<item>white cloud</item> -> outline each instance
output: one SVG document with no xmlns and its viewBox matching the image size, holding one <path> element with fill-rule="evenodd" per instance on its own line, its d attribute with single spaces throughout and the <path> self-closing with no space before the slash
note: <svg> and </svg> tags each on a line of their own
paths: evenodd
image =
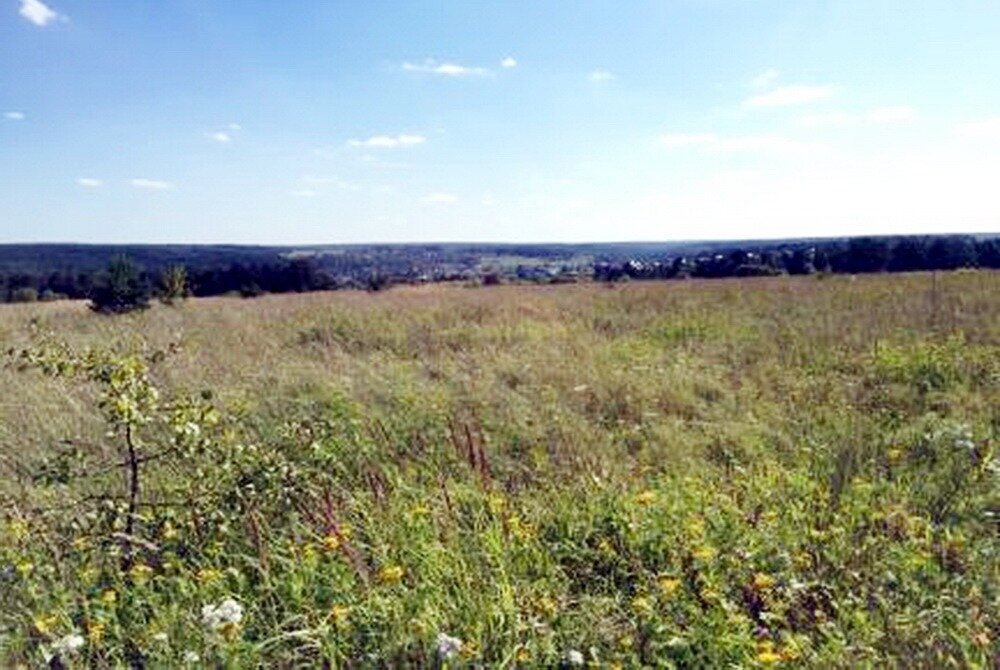
<svg viewBox="0 0 1000 670">
<path fill-rule="evenodd" d="M 439 192 L 426 195 L 422 200 L 426 203 L 431 204 L 449 204 L 457 202 L 457 196 L 451 193 Z"/>
<path fill-rule="evenodd" d="M 4 118 L 17 121 L 23 120 L 27 117 L 23 112 L 17 111 L 9 111 L 4 113 Z"/>
<path fill-rule="evenodd" d="M 953 130 L 957 136 L 967 139 L 1000 140 L 1000 117 L 994 117 L 992 118 L 961 123 L 956 125 Z"/>
<path fill-rule="evenodd" d="M 615 79 L 615 75 L 607 70 L 599 69 L 591 72 L 589 76 L 590 80 L 597 83 L 606 82 L 611 81 Z"/>
<path fill-rule="evenodd" d="M 79 186 L 90 188 L 94 188 L 103 186 L 103 181 L 99 179 L 82 177 L 75 180 Z"/>
<path fill-rule="evenodd" d="M 707 150 L 719 152 L 791 153 L 812 151 L 823 148 L 823 144 L 815 142 L 807 142 L 776 135 L 752 135 L 728 137 L 720 137 L 710 133 L 667 133 L 659 137 L 657 141 L 663 148 L 672 149 L 687 147 L 700 147 Z"/>
<path fill-rule="evenodd" d="M 315 190 L 311 189 L 299 189 L 289 191 L 289 195 L 294 197 L 305 198 L 309 198 L 314 197 L 318 194 Z"/>
<path fill-rule="evenodd" d="M 517 67 L 518 63 L 513 57 L 508 56 L 501 60 L 500 64 L 502 68 L 508 69 Z"/>
<path fill-rule="evenodd" d="M 37 26 L 43 27 L 55 20 L 64 17 L 39 0 L 21 0 L 19 12 L 20 16 Z"/>
<path fill-rule="evenodd" d="M 386 135 L 376 135 L 364 140 L 353 139 L 348 141 L 349 146 L 369 148 L 405 148 L 425 143 L 427 138 L 421 135 L 409 134 L 399 134 L 394 136 Z"/>
<path fill-rule="evenodd" d="M 229 133 L 222 131 L 216 131 L 218 132 L 207 133 L 206 136 L 210 139 L 216 142 L 223 143 L 228 143 L 232 141 L 232 137 Z"/>
<path fill-rule="evenodd" d="M 758 94 L 747 99 L 743 102 L 743 106 L 756 108 L 761 107 L 787 106 L 805 104 L 831 97 L 834 92 L 833 86 L 821 85 L 790 85 L 776 88 L 766 93 Z"/>
<path fill-rule="evenodd" d="M 427 59 L 421 64 L 406 62 L 403 63 L 402 67 L 403 71 L 433 74 L 451 77 L 476 76 L 480 77 L 490 75 L 489 70 L 479 67 L 470 67 L 448 62 L 440 63 L 433 59 Z"/>
<path fill-rule="evenodd" d="M 891 106 L 876 108 L 869 111 L 866 117 L 870 122 L 880 124 L 909 123 L 916 120 L 917 116 L 916 110 L 909 106 L 902 105 L 898 106 Z"/>
<path fill-rule="evenodd" d="M 155 190 L 169 190 L 175 187 L 173 183 L 165 181 L 140 178 L 131 179 L 131 185 L 136 188 Z"/>
<path fill-rule="evenodd" d="M 242 130 L 242 126 L 240 124 L 236 123 L 229 123 L 228 126 L 229 130 L 234 131 L 240 131 Z"/>
<path fill-rule="evenodd" d="M 780 76 L 780 72 L 773 68 L 767 70 L 754 77 L 750 81 L 750 86 L 759 89 L 769 88 L 778 78 Z"/>
</svg>

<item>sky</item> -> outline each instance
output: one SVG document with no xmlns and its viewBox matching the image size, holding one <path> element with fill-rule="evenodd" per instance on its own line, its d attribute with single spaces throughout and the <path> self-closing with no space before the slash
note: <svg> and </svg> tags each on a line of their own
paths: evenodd
<svg viewBox="0 0 1000 670">
<path fill-rule="evenodd" d="M 995 0 L 557 0 L 310 1 L 234 0 L 0 0 L 0 241 L 296 244 L 459 241 L 542 242 L 731 239 L 944 232 L 1000 232 L 1000 3 Z"/>
</svg>

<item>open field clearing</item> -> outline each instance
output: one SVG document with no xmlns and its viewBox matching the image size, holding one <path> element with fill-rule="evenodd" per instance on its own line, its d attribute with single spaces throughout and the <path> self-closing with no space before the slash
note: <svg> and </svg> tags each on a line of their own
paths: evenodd
<svg viewBox="0 0 1000 670">
<path fill-rule="evenodd" d="M 555 286 L 443 287 L 198 300 L 117 317 L 98 316 L 78 302 L 0 306 L 0 530 L 0 666 L 14 667 L 243 667 L 498 666 L 829 667 L 1000 667 L 1000 272 L 972 272 Z"/>
</svg>

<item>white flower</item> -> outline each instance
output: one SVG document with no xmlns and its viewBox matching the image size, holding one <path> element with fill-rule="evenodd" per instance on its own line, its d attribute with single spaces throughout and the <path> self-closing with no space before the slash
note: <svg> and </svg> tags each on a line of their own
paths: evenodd
<svg viewBox="0 0 1000 670">
<path fill-rule="evenodd" d="M 163 632 L 152 634 L 151 639 L 156 642 L 165 643 L 168 641 L 168 635 Z"/>
<path fill-rule="evenodd" d="M 570 650 L 567 654 L 567 662 L 571 665 L 584 665 L 584 658 L 583 654 L 579 651 L 574 649 L 575 650 Z"/>
<path fill-rule="evenodd" d="M 200 661 L 200 657 L 199 654 L 193 651 L 187 651 L 183 656 L 183 661 L 186 663 L 196 663 Z"/>
<path fill-rule="evenodd" d="M 448 635 L 444 633 L 439 633 L 436 640 L 438 655 L 443 659 L 449 659 L 454 657 L 460 652 L 463 645 L 462 640 Z"/>
<path fill-rule="evenodd" d="M 216 605 L 205 605 L 202 609 L 202 622 L 206 627 L 216 630 L 226 627 L 239 625 L 243 617 L 243 608 L 238 602 L 231 598 L 227 598 Z"/>
<path fill-rule="evenodd" d="M 66 636 L 54 643 L 53 648 L 57 654 L 70 654 L 84 646 L 85 640 L 81 635 L 74 633 Z"/>
</svg>

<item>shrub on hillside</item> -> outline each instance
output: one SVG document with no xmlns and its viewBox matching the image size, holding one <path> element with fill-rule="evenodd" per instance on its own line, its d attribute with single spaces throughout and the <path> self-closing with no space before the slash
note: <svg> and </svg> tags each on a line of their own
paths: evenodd
<svg viewBox="0 0 1000 670">
<path fill-rule="evenodd" d="M 147 282 L 143 279 L 134 263 L 125 256 L 118 256 L 112 259 L 100 284 L 92 291 L 90 307 L 95 311 L 107 314 L 119 314 L 144 309 L 149 306 L 150 290 Z"/>
</svg>

